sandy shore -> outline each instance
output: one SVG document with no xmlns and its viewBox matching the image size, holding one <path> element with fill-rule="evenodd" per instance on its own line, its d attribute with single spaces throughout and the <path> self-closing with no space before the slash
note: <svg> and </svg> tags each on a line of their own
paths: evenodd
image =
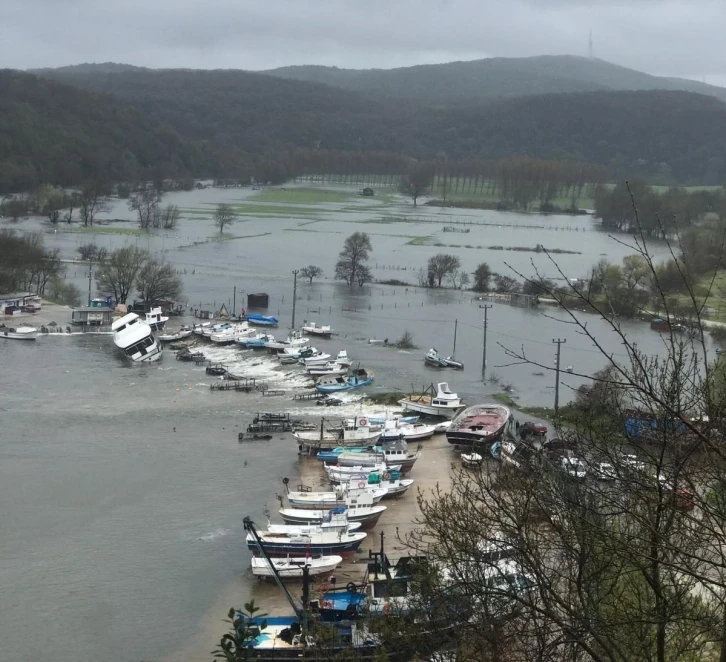
<svg viewBox="0 0 726 662">
<path fill-rule="evenodd" d="M 373 529 L 368 530 L 368 536 L 354 558 L 347 560 L 333 573 L 339 586 L 352 581 L 361 581 L 364 577 L 369 549 L 380 547 L 380 531 L 385 532 L 386 551 L 393 560 L 406 554 L 406 550 L 397 539 L 397 531 L 401 538 L 414 528 L 420 513 L 418 494 L 428 495 L 438 486 L 443 490 L 449 490 L 452 479 L 452 465 L 458 466 L 460 461 L 443 433 L 421 443 L 422 454 L 408 476 L 416 482 L 402 497 L 381 501 L 387 508 Z M 223 621 L 230 607 L 241 607 L 243 602 L 253 599 L 263 612 L 270 614 L 286 614 L 290 612 L 289 606 L 273 580 L 254 580 L 251 591 L 241 576 L 224 589 L 183 649 L 165 658 L 168 662 L 197 662 L 209 658 L 209 653 L 229 627 Z M 300 461 L 300 476 L 290 476 L 290 486 L 293 490 L 300 483 L 321 490 L 327 488 L 321 463 L 315 458 L 302 457 Z M 274 493 L 284 494 L 283 484 L 271 485 L 270 494 L 267 504 L 273 522 L 281 522 L 278 512 L 280 504 Z M 300 597 L 301 582 L 285 582 L 293 596 Z M 241 569 L 247 579 L 251 576 L 249 569 Z M 290 439 L 289 452 L 295 452 L 295 446 Z M 264 528 L 265 522 L 259 521 L 257 526 Z M 417 444 L 410 444 L 413 450 Z"/>
</svg>

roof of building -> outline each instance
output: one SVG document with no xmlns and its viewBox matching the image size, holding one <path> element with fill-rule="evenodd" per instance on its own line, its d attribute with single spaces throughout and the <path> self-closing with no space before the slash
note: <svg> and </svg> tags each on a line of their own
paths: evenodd
<svg viewBox="0 0 726 662">
<path fill-rule="evenodd" d="M 37 294 L 28 292 L 17 292 L 19 293 L 0 294 L 0 300 L 13 299 L 18 299 L 27 297 L 32 296 L 37 296 Z"/>
<path fill-rule="evenodd" d="M 82 306 L 74 308 L 72 312 L 91 312 L 95 313 L 100 312 L 109 312 L 114 313 L 113 309 L 107 307 L 95 306 L 87 307 L 89 306 Z"/>
</svg>

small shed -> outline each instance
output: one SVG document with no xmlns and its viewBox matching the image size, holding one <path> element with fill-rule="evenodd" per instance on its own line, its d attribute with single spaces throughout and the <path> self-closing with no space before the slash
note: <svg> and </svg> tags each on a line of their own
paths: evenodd
<svg viewBox="0 0 726 662">
<path fill-rule="evenodd" d="M 41 309 L 41 299 L 37 294 L 28 292 L 20 292 L 16 293 L 0 294 L 0 314 L 12 315 L 21 312 L 35 312 Z"/>
<path fill-rule="evenodd" d="M 362 196 L 367 197 L 372 197 L 376 194 L 375 193 L 374 189 L 367 187 L 362 189 L 361 194 Z"/>
<path fill-rule="evenodd" d="M 269 295 L 265 293 L 257 293 L 253 294 L 247 294 L 247 309 L 267 309 L 269 305 Z"/>
<path fill-rule="evenodd" d="M 74 325 L 97 326 L 110 326 L 114 317 L 114 310 L 109 307 L 93 306 L 86 306 L 72 309 L 71 322 Z"/>
</svg>

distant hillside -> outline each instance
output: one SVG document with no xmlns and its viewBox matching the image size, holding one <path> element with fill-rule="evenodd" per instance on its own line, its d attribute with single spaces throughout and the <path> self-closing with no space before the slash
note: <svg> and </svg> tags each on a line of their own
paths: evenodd
<svg viewBox="0 0 726 662">
<path fill-rule="evenodd" d="M 112 179 L 133 179 L 148 173 L 152 167 L 160 167 L 166 172 L 182 174 L 207 170 L 212 167 L 204 150 L 183 138 L 171 128 L 150 119 L 102 94 L 87 92 L 31 75 L 9 70 L 0 70 L 0 192 L 26 190 L 42 182 L 66 185 L 77 184 L 101 171 Z"/>
<path fill-rule="evenodd" d="M 149 69 L 127 64 L 111 62 L 103 63 L 84 63 L 54 68 L 45 68 L 28 70 L 28 73 L 43 75 L 51 72 L 55 72 L 60 74 L 67 73 L 115 73 L 131 71 L 144 71 Z"/>
<path fill-rule="evenodd" d="M 614 180 L 641 175 L 657 183 L 668 184 L 672 182 L 721 185 L 726 179 L 726 105 L 711 97 L 685 92 L 673 92 L 656 90 L 542 95 L 505 100 L 476 108 L 450 109 L 433 114 L 419 128 L 418 134 L 431 156 L 443 149 L 447 155 L 457 158 L 497 159 L 515 154 L 548 159 L 571 159 L 607 165 Z"/>
<path fill-rule="evenodd" d="M 659 89 L 687 91 L 710 95 L 726 102 L 726 89 L 684 79 L 657 77 L 596 59 L 573 56 L 541 56 L 526 58 L 493 58 L 473 61 L 417 66 L 384 70 L 379 69 L 357 70 L 318 66 L 293 66 L 269 70 L 263 73 L 289 79 L 322 83 L 356 92 L 395 99 L 406 99 L 437 106 L 447 105 L 476 104 L 499 99 L 538 94 L 609 90 L 650 90 Z"/>
<path fill-rule="evenodd" d="M 107 93 L 158 121 L 169 123 L 184 136 L 207 141 L 222 149 L 240 149 L 254 153 L 290 146 L 336 149 L 385 149 L 403 152 L 409 144 L 403 111 L 374 99 L 328 86 L 288 80 L 239 70 L 138 70 L 109 73 L 102 70 L 72 70 L 51 70 L 43 75 L 74 86 Z"/>
</svg>

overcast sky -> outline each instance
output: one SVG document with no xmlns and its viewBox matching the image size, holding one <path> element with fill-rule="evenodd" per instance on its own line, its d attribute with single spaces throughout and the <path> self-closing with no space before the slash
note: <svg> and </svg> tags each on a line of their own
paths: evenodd
<svg viewBox="0 0 726 662">
<path fill-rule="evenodd" d="M 595 57 L 651 73 L 694 78 L 716 84 L 726 84 L 726 49 L 723 44 L 726 15 L 726 0 L 229 0 L 0 0 L 0 67 L 27 68 L 110 61 L 153 67 L 266 69 L 291 64 L 319 64 L 358 68 L 385 68 L 496 56 L 515 57 L 548 54 L 588 54 L 588 33 L 592 27 Z"/>
</svg>

